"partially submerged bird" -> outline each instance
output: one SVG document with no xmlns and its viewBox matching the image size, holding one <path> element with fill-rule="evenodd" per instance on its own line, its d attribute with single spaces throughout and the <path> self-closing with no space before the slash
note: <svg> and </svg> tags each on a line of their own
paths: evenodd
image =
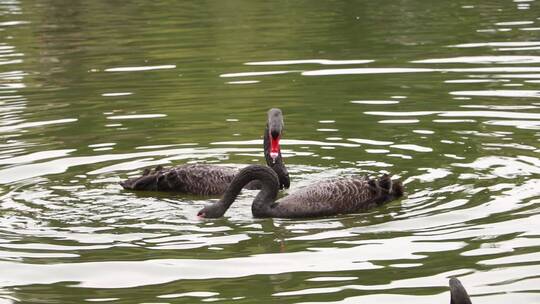
<svg viewBox="0 0 540 304">
<path fill-rule="evenodd" d="M 204 164 L 188 164 L 169 168 L 157 167 L 153 170 L 146 169 L 140 177 L 131 178 L 119 183 L 124 189 L 133 190 L 156 191 L 165 191 L 201 195 L 218 195 L 223 194 L 234 177 L 238 173 L 237 169 L 228 167 Z M 283 116 L 280 109 L 273 108 L 268 111 L 268 117 L 264 137 L 264 153 L 267 164 L 279 178 L 279 189 L 289 188 L 290 184 L 290 178 L 282 157 L 279 143 L 284 129 Z M 259 182 L 254 182 L 247 186 L 249 189 L 260 189 Z"/>
<path fill-rule="evenodd" d="M 467 292 L 461 283 L 457 278 L 452 278 L 449 280 L 449 284 L 451 296 L 451 300 L 450 304 L 472 304 L 472 303 L 469 296 Z"/>
<path fill-rule="evenodd" d="M 206 218 L 217 218 L 222 216 L 232 204 L 244 186 L 254 180 L 261 181 L 261 190 L 254 199 L 252 205 L 252 214 L 256 217 L 263 218 L 267 217 L 282 218 L 308 218 L 360 212 L 377 206 L 402 196 L 404 191 L 401 181 L 392 181 L 389 175 L 384 175 L 377 179 L 371 179 L 367 177 L 355 177 L 324 181 L 313 184 L 276 201 L 279 188 L 279 180 L 277 174 L 267 167 L 259 165 L 251 165 L 244 168 L 236 175 L 219 201 L 200 210 L 198 216 Z"/>
</svg>

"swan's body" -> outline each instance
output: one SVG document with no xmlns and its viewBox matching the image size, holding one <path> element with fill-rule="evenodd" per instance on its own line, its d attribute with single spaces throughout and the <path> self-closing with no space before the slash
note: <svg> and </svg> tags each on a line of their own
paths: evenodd
<svg viewBox="0 0 540 304">
<path fill-rule="evenodd" d="M 153 170 L 146 169 L 141 176 L 133 178 L 120 182 L 120 185 L 125 189 L 132 190 L 155 191 L 164 191 L 184 193 L 200 195 L 219 195 L 223 194 L 234 177 L 238 173 L 238 169 L 221 166 L 201 164 L 188 164 L 169 168 L 157 167 Z M 264 135 L 264 152 L 267 165 L 275 171 L 279 178 L 279 188 L 289 188 L 290 184 L 289 175 L 282 158 L 279 143 L 283 130 L 283 119 L 281 110 L 277 109 L 270 109 L 268 112 L 268 119 Z M 246 186 L 250 189 L 260 189 L 259 182 L 253 182 Z"/>
<path fill-rule="evenodd" d="M 347 178 L 318 182 L 276 201 L 279 188 L 279 181 L 275 172 L 263 166 L 257 165 L 252 165 L 243 169 L 236 175 L 219 201 L 202 209 L 198 215 L 202 217 L 214 218 L 222 216 L 234 201 L 243 187 L 253 180 L 261 181 L 262 189 L 255 198 L 252 205 L 252 212 L 255 217 L 300 218 L 318 217 L 360 212 L 364 211 L 399 197 L 403 196 L 403 187 L 399 181 L 392 181 L 389 176 L 385 175 L 378 179 L 370 179 L 366 177 Z"/>
<path fill-rule="evenodd" d="M 472 303 L 469 296 L 467 292 L 461 283 L 457 278 L 452 278 L 449 280 L 449 284 L 451 296 L 451 300 L 450 304 L 472 304 Z"/>
</svg>

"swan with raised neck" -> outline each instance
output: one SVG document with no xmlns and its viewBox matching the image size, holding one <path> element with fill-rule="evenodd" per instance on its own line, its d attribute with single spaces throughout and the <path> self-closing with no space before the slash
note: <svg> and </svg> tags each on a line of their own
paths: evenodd
<svg viewBox="0 0 540 304">
<path fill-rule="evenodd" d="M 450 292 L 451 296 L 451 300 L 450 304 L 472 304 L 472 303 L 469 296 L 467 292 L 460 281 L 456 278 L 451 278 L 449 281 Z"/>
<path fill-rule="evenodd" d="M 238 173 L 237 169 L 228 167 L 204 164 L 189 164 L 169 168 L 165 168 L 158 166 L 152 170 L 146 169 L 141 176 L 133 178 L 120 182 L 120 184 L 124 189 L 140 191 L 165 191 L 201 195 L 219 195 L 223 194 L 234 177 Z M 279 178 L 279 189 L 289 188 L 290 184 L 290 178 L 287 169 L 284 164 L 279 143 L 283 133 L 284 128 L 283 115 L 280 109 L 272 108 L 267 113 L 267 120 L 263 138 L 264 154 L 267 165 L 275 171 Z M 254 182 L 246 187 L 252 189 L 258 189 L 260 183 Z"/>
</svg>

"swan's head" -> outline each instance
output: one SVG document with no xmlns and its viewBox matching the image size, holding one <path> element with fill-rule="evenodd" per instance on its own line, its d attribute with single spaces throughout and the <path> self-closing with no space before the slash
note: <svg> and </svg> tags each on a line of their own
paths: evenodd
<svg viewBox="0 0 540 304">
<path fill-rule="evenodd" d="M 469 296 L 467 292 L 461 283 L 457 278 L 451 278 L 449 281 L 450 292 L 451 296 L 451 304 L 470 304 L 472 303 Z"/>
<path fill-rule="evenodd" d="M 208 205 L 203 208 L 198 212 L 197 216 L 201 218 L 219 218 L 223 216 L 227 209 L 222 204 L 216 203 L 214 204 Z"/>
<path fill-rule="evenodd" d="M 281 110 L 276 108 L 273 108 L 268 111 L 268 129 L 270 141 L 270 149 L 269 154 L 274 162 L 280 153 L 280 147 L 279 142 L 281 138 L 284 127 L 283 116 Z"/>
</svg>

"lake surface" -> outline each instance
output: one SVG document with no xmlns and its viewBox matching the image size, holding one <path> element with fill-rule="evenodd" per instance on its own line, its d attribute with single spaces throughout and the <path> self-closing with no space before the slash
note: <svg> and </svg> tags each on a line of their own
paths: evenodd
<svg viewBox="0 0 540 304">
<path fill-rule="evenodd" d="M 0 303 L 192 303 L 207 302 L 238 303 L 449 303 L 448 278 L 456 275 L 468 289 L 474 303 L 540 303 L 540 3 L 534 0 L 380 1 L 144 1 L 0 0 Z M 286 193 L 324 179 L 359 174 L 377 175 L 388 172 L 404 180 L 408 196 L 367 213 L 306 220 L 254 219 L 249 206 L 257 191 L 246 191 L 221 220 L 200 220 L 196 211 L 217 198 L 125 192 L 117 182 L 158 164 L 169 166 L 190 163 L 211 163 L 235 166 L 264 162 L 261 142 L 267 110 L 274 106 L 284 110 L 286 129 L 281 147 L 293 181 Z"/>
</svg>

